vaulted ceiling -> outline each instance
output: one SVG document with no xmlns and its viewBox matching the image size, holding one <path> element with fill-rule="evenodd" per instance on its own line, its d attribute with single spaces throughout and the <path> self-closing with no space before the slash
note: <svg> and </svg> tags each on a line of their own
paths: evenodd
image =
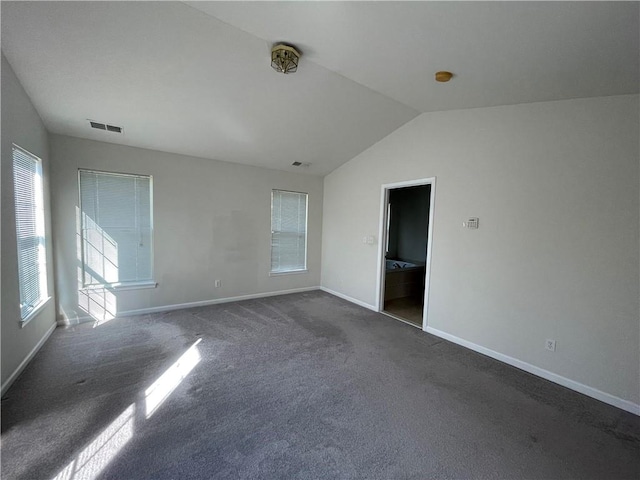
<svg viewBox="0 0 640 480">
<path fill-rule="evenodd" d="M 195 156 L 321 175 L 327 174 L 422 112 L 639 92 L 639 2 L 60 2 L 2 2 L 2 49 L 51 132 Z M 297 74 L 280 75 L 270 68 L 270 47 L 279 40 L 295 44 L 303 54 Z M 90 129 L 87 119 L 123 126 L 124 135 Z M 447 84 L 436 83 L 432 77 L 437 70 L 451 70 L 456 76 Z M 290 166 L 293 161 L 312 163 L 306 170 Z"/>
</svg>

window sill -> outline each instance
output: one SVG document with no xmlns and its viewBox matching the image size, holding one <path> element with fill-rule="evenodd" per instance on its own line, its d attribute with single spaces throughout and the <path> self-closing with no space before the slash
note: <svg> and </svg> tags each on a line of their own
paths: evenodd
<svg viewBox="0 0 640 480">
<path fill-rule="evenodd" d="M 47 306 L 52 297 L 50 296 L 40 302 L 38 306 L 23 319 L 20 322 L 20 328 L 23 328 L 34 318 Z"/>
<path fill-rule="evenodd" d="M 156 288 L 158 284 L 153 281 L 147 281 L 145 282 L 119 283 L 108 284 L 92 285 L 88 285 L 81 288 L 80 291 L 90 291 L 103 290 L 105 289 L 115 291 L 125 291 L 130 290 L 149 289 Z"/>
<path fill-rule="evenodd" d="M 305 270 L 295 270 L 289 271 L 275 272 L 271 272 L 270 271 L 269 276 L 281 276 L 285 275 L 302 274 L 308 273 L 308 269 L 303 269 Z"/>
</svg>

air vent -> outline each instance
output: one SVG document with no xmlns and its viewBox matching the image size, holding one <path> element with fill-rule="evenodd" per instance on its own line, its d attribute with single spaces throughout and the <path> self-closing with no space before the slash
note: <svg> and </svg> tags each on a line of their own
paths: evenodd
<svg viewBox="0 0 640 480">
<path fill-rule="evenodd" d="M 88 120 L 91 127 L 95 129 L 103 130 L 116 133 L 123 133 L 123 128 L 121 127 L 107 124 L 93 121 L 92 120 Z"/>
<path fill-rule="evenodd" d="M 292 164 L 292 166 L 308 168 L 312 164 L 308 163 L 305 163 L 297 161 L 294 161 Z"/>
</svg>

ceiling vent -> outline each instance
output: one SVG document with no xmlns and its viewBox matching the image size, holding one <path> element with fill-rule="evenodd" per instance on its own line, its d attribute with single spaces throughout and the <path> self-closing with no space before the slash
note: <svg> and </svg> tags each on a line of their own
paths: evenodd
<svg viewBox="0 0 640 480">
<path fill-rule="evenodd" d="M 90 120 L 88 120 L 91 127 L 91 128 L 117 133 L 123 133 L 123 128 L 119 126 L 116 126 L 103 123 L 97 122 Z"/>
<path fill-rule="evenodd" d="M 310 167 L 311 163 L 305 163 L 297 161 L 294 161 L 292 164 L 292 166 L 301 167 L 307 168 Z"/>
</svg>

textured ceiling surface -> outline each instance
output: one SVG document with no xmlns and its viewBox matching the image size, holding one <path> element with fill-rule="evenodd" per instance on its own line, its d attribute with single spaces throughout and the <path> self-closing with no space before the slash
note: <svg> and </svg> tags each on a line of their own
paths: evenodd
<svg viewBox="0 0 640 480">
<path fill-rule="evenodd" d="M 102 2 L 2 2 L 2 49 L 50 132 L 207 158 L 321 175 L 327 174 L 422 112 L 639 92 L 638 2 Z M 269 67 L 269 47 L 279 40 L 293 43 L 304 53 L 297 74 L 279 75 Z M 87 119 L 125 127 L 124 135 L 90 129 Z M 451 70 L 456 76 L 446 85 L 432 80 L 436 70 Z M 307 170 L 289 166 L 295 161 L 313 164 Z"/>
</svg>

